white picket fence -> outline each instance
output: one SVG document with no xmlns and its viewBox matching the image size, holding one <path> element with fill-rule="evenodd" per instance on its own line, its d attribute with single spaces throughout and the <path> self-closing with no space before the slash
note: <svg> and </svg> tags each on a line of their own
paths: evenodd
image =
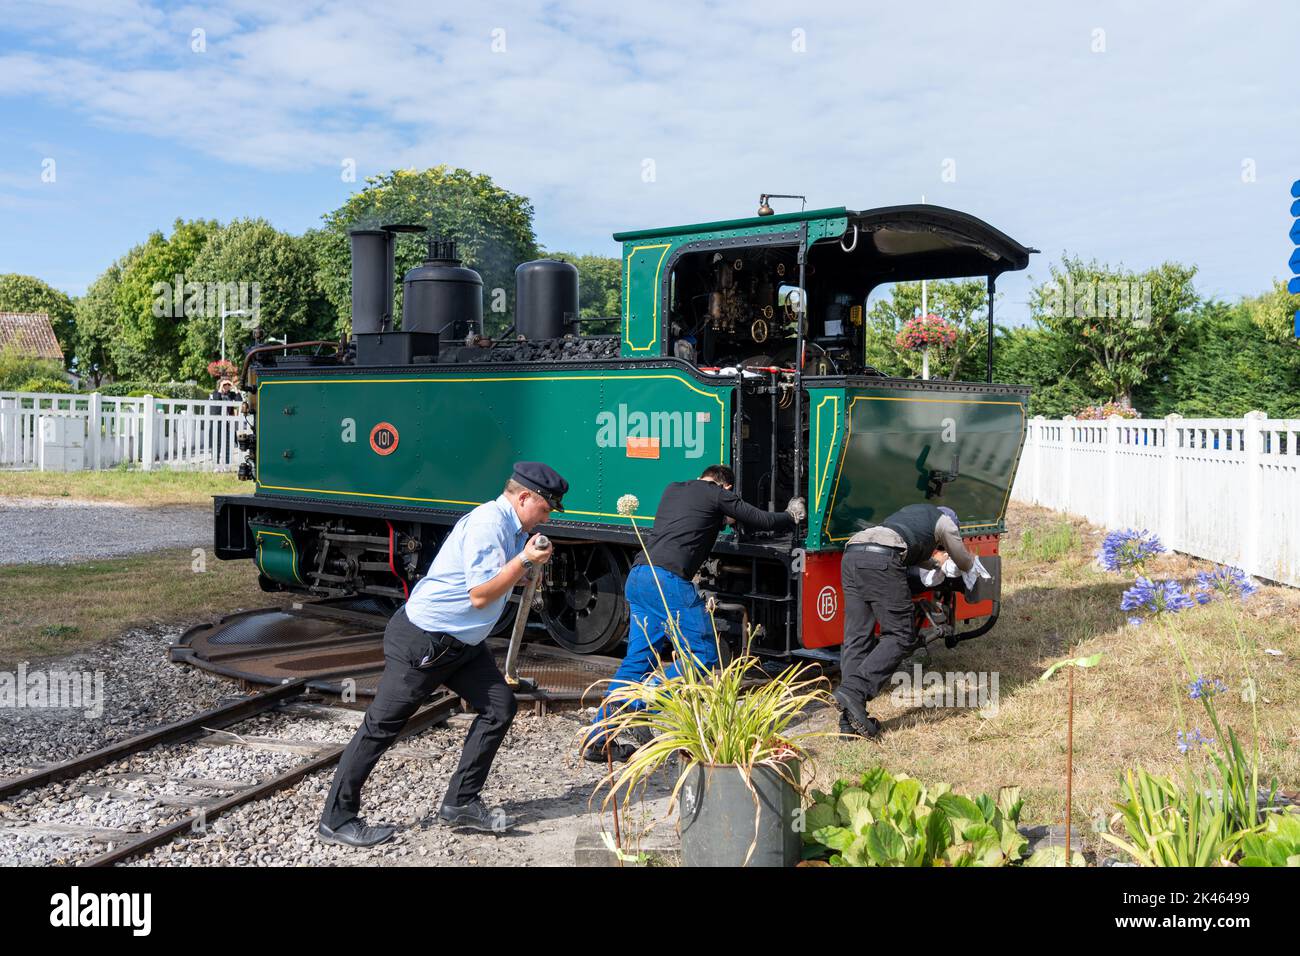
<svg viewBox="0 0 1300 956">
<path fill-rule="evenodd" d="M 42 469 L 42 419 L 65 418 L 81 423 L 71 426 L 71 435 L 82 438 L 84 469 L 107 469 L 125 462 L 142 469 L 169 468 L 187 470 L 228 471 L 236 469 L 242 457 L 234 442 L 239 421 L 239 402 L 165 399 L 152 397 L 122 398 L 93 393 L 79 394 L 0 392 L 0 469 Z"/>
<path fill-rule="evenodd" d="M 1238 419 L 1186 419 L 1174 414 L 1163 419 L 1049 420 L 1039 416 L 1029 421 L 1023 454 L 1011 497 L 1077 515 L 1110 529 L 1130 527 L 1155 531 L 1167 548 L 1242 569 L 1264 579 L 1300 586 L 1300 419 L 1269 419 L 1259 411 Z"/>
</svg>

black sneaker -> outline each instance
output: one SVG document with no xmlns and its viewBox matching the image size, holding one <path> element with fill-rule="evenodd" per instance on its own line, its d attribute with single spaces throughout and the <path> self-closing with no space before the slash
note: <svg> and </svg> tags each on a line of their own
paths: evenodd
<svg viewBox="0 0 1300 956">
<path fill-rule="evenodd" d="M 630 729 L 626 731 L 627 736 L 638 746 L 646 744 L 652 741 L 655 737 L 655 733 L 650 727 L 638 726 Z"/>
<path fill-rule="evenodd" d="M 609 757 L 615 762 L 627 762 L 637 749 L 634 745 L 615 741 L 609 744 Z M 606 749 L 604 745 L 590 744 L 583 751 L 582 755 L 584 760 L 603 765 L 607 763 Z"/>
<path fill-rule="evenodd" d="M 840 721 L 842 729 L 846 724 L 852 733 L 868 739 L 873 739 L 881 733 L 881 723 L 867 713 L 864 703 L 856 699 L 840 686 L 833 691 L 832 695 L 841 713 Z"/>
<path fill-rule="evenodd" d="M 452 827 L 464 827 L 492 833 L 502 833 L 512 828 L 517 823 L 515 819 L 507 815 L 501 807 L 488 809 L 480 798 L 476 797 L 467 804 L 462 806 L 451 805 L 444 800 L 438 811 L 438 820 L 441 824 Z"/>
<path fill-rule="evenodd" d="M 879 721 L 875 718 L 868 715 L 868 728 L 873 732 L 865 735 L 858 732 L 853 726 L 845 714 L 841 713 L 839 720 L 839 732 L 845 736 L 862 738 L 872 740 L 877 739 L 881 731 L 881 726 Z"/>
<path fill-rule="evenodd" d="M 325 843 L 363 848 L 383 843 L 392 838 L 397 828 L 390 826 L 369 826 L 361 817 L 356 817 L 333 829 L 321 823 L 318 828 L 318 836 Z"/>
</svg>

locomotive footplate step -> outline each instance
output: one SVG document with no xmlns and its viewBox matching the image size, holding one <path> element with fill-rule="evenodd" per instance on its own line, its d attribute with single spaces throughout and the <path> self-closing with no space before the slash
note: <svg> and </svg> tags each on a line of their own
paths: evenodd
<svg viewBox="0 0 1300 956">
<path fill-rule="evenodd" d="M 366 602 L 314 602 L 288 609 L 264 608 L 236 613 L 188 629 L 169 650 L 170 658 L 223 676 L 255 684 L 274 685 L 290 680 L 306 679 L 311 689 L 337 695 L 352 687 L 358 700 L 374 696 L 383 668 L 383 634 L 386 617 Z M 620 661 L 612 657 L 578 654 L 557 647 L 528 642 L 520 649 L 518 671 L 525 680 L 516 695 L 522 700 L 598 704 L 604 684 L 587 691 L 594 684 L 612 677 Z M 499 667 L 503 668 L 509 640 L 489 639 L 488 644 Z"/>
</svg>

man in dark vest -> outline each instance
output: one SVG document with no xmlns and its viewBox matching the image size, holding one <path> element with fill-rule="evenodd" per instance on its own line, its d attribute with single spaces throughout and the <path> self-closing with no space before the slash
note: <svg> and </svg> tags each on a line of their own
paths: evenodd
<svg viewBox="0 0 1300 956">
<path fill-rule="evenodd" d="M 949 556 L 962 573 L 970 571 L 975 559 L 963 545 L 956 513 L 950 508 L 923 503 L 904 506 L 877 525 L 862 530 L 850 538 L 844 550 L 841 569 L 845 611 L 844 638 L 841 653 L 841 683 L 832 693 L 841 712 L 841 730 L 872 739 L 880 733 L 880 723 L 866 712 L 866 703 L 877 696 L 905 658 L 916 649 L 913 603 L 906 572 L 912 566 L 939 567 Z M 878 640 L 872 633 L 878 621 L 881 630 Z"/>
</svg>

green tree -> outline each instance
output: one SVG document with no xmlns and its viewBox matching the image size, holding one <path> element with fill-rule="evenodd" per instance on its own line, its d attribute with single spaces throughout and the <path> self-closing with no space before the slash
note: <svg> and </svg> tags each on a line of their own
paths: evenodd
<svg viewBox="0 0 1300 956">
<path fill-rule="evenodd" d="M 186 304 L 191 294 L 185 288 L 186 274 L 210 237 L 221 231 L 217 221 L 197 220 L 187 222 L 178 219 L 169 238 L 158 232 L 152 233 L 125 269 L 113 295 L 121 318 L 120 333 L 111 344 L 112 359 L 121 375 L 137 379 L 164 380 L 178 376 L 182 363 L 181 343 L 185 340 Z"/>
<path fill-rule="evenodd" d="M 397 170 L 367 179 L 367 187 L 349 198 L 340 208 L 324 216 L 325 226 L 304 238 L 315 259 L 321 288 L 335 310 L 337 332 L 347 332 L 351 323 L 349 230 L 398 223 L 425 225 L 433 235 L 457 240 L 459 258 L 481 274 L 484 282 L 485 322 L 489 332 L 503 331 L 513 315 L 514 271 L 519 263 L 538 257 L 538 249 L 532 223 L 533 209 L 528 199 L 497 186 L 490 177 L 443 165 L 423 170 Z M 396 256 L 397 301 L 400 313 L 400 276 L 425 260 L 426 237 L 399 235 Z"/>
<path fill-rule="evenodd" d="M 1259 299 L 1267 299 L 1271 293 L 1231 305 L 1213 299 L 1201 305 L 1189 320 L 1185 334 L 1161 365 L 1153 369 L 1146 382 L 1134 389 L 1134 404 L 1148 417 L 1160 417 L 1174 412 L 1187 417 L 1237 417 L 1258 409 L 1273 417 L 1300 417 L 1300 351 L 1290 339 L 1282 342 L 1268 336 L 1257 319 Z"/>
<path fill-rule="evenodd" d="M 984 280 L 939 280 L 927 283 L 927 308 L 959 330 L 954 346 L 931 350 L 931 377 L 954 380 L 984 380 L 986 368 L 987 314 L 987 290 Z M 921 287 L 919 282 L 899 282 L 890 287 L 888 297 L 877 300 L 869 308 L 865 325 L 866 361 L 887 374 L 903 377 L 917 377 L 922 373 L 923 353 L 904 348 L 897 343 L 897 335 L 906 321 L 920 314 Z"/>
<path fill-rule="evenodd" d="M 1031 294 L 1031 313 L 1039 326 L 1069 341 L 1086 359 L 1081 369 L 1090 383 L 1109 399 L 1131 405 L 1133 389 L 1144 381 L 1150 369 L 1164 360 L 1181 336 L 1188 316 L 1199 300 L 1192 283 L 1196 268 L 1169 262 L 1141 273 L 1065 255 L 1060 265 L 1051 267 L 1052 278 L 1036 287 Z"/>
<path fill-rule="evenodd" d="M 1295 336 L 1295 316 L 1300 307 L 1300 296 L 1288 293 L 1285 282 L 1276 281 L 1270 291 L 1244 300 L 1243 305 L 1250 320 L 1272 341 L 1294 347 L 1300 342 Z"/>
<path fill-rule="evenodd" d="M 579 271 L 579 306 L 580 316 L 585 319 L 614 317 L 609 324 L 591 323 L 584 324 L 584 331 L 606 333 L 619 331 L 621 319 L 621 293 L 622 273 L 620 260 L 616 258 L 592 254 L 582 255 L 563 252 L 546 252 L 551 257 L 572 263 Z"/>
<path fill-rule="evenodd" d="M 79 372 L 90 379 L 98 387 L 105 377 L 118 378 L 119 373 L 114 356 L 113 344 L 121 334 L 123 322 L 116 294 L 125 270 L 142 251 L 143 246 L 136 246 L 124 256 L 113 263 L 90 286 L 85 295 L 77 299 L 75 317 L 77 332 Z"/>
<path fill-rule="evenodd" d="M 262 340 L 287 337 L 289 341 L 334 337 L 335 315 L 318 284 L 309 242 L 279 231 L 264 219 L 241 219 L 212 234 L 185 273 L 187 282 L 203 283 L 205 291 L 204 308 L 186 317 L 181 345 L 180 374 L 205 382 L 209 363 L 220 356 L 221 311 L 242 309 L 255 313 L 251 316 L 229 316 L 226 321 L 226 357 L 237 364 L 244 349 L 252 343 L 255 327 Z"/>
<path fill-rule="evenodd" d="M 1031 386 L 1028 414 L 1057 418 L 1073 414 L 1085 406 L 1102 403 L 1104 397 L 1079 369 L 1085 358 L 1061 336 L 1043 329 L 1029 326 L 1013 327 L 998 327 L 995 332 L 994 355 L 994 381 Z"/>
<path fill-rule="evenodd" d="M 0 275 L 0 311 L 27 313 L 44 313 L 49 315 L 56 338 L 63 352 L 65 365 L 71 366 L 76 354 L 76 327 L 73 301 L 68 295 L 52 287 L 36 277 L 13 273 Z"/>
</svg>

